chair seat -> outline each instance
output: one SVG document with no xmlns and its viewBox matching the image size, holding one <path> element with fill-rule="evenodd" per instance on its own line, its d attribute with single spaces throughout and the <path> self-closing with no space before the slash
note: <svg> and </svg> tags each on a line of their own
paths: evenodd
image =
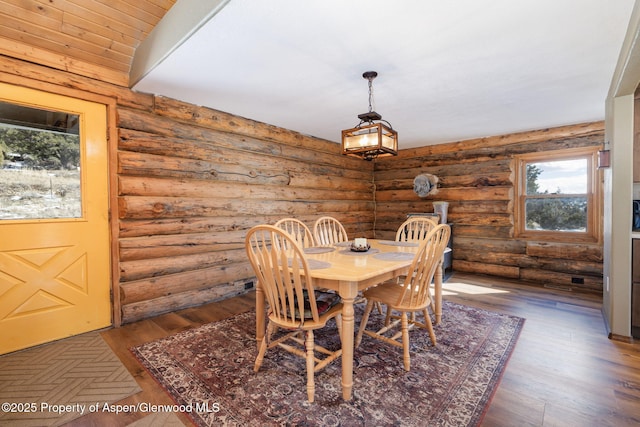
<svg viewBox="0 0 640 427">
<path fill-rule="evenodd" d="M 339 303 L 340 303 L 341 299 L 339 295 L 334 292 L 327 292 L 316 290 L 315 295 L 316 304 L 319 315 L 323 315 Z M 312 319 L 310 307 L 308 299 L 305 299 L 305 314 L 304 312 L 305 319 Z"/>
<path fill-rule="evenodd" d="M 365 299 L 383 303 L 393 309 L 402 310 L 419 311 L 423 310 L 428 306 L 430 301 L 427 300 L 424 305 L 411 305 L 407 294 L 404 299 L 400 304 L 396 304 L 404 291 L 404 287 L 395 281 L 389 281 L 368 289 L 363 294 Z"/>
<path fill-rule="evenodd" d="M 314 330 L 324 327 L 329 320 L 341 314 L 343 305 L 339 302 L 338 302 L 326 307 L 322 313 L 321 312 L 320 304 L 317 304 L 319 317 L 316 323 L 310 316 L 310 308 L 308 312 L 305 309 L 305 314 L 309 316 L 305 318 L 304 324 L 300 327 L 299 316 L 297 312 L 296 315 L 297 321 L 293 321 L 287 322 L 283 321 L 276 316 L 273 316 L 270 311 L 268 315 L 269 319 L 279 327 L 286 329 Z M 305 307 L 309 306 L 305 300 Z"/>
</svg>

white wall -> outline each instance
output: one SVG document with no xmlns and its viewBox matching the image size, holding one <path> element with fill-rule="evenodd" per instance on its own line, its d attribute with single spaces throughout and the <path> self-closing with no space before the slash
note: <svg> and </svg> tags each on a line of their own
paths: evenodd
<svg viewBox="0 0 640 427">
<path fill-rule="evenodd" d="M 631 229 L 632 174 L 634 94 L 612 98 L 609 108 L 605 128 L 605 140 L 609 142 L 611 153 L 611 168 L 604 171 L 604 264 L 603 309 L 612 335 L 627 337 L 631 336 Z"/>
<path fill-rule="evenodd" d="M 640 48 L 637 43 L 640 39 L 640 13 L 638 0 L 636 1 L 612 81 L 606 103 L 605 139 L 606 147 L 611 150 L 611 167 L 604 171 L 604 262 L 603 311 L 611 337 L 631 337 L 631 209 L 633 197 L 633 152 L 634 94 L 640 80 Z"/>
</svg>

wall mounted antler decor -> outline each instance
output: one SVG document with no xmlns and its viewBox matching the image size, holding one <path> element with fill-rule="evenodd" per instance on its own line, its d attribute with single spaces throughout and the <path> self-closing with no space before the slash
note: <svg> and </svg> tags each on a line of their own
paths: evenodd
<svg viewBox="0 0 640 427">
<path fill-rule="evenodd" d="M 414 184 L 413 189 L 416 194 L 420 197 L 426 197 L 430 195 L 434 195 L 438 193 L 437 184 L 439 180 L 437 176 L 430 174 L 420 174 L 414 178 Z"/>
</svg>

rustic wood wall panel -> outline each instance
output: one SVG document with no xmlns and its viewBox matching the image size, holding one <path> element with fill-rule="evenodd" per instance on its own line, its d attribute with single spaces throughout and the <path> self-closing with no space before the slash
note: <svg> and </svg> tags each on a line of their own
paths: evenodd
<svg viewBox="0 0 640 427">
<path fill-rule="evenodd" d="M 448 222 L 453 224 L 453 270 L 522 279 L 544 285 L 598 292 L 602 291 L 602 244 L 573 244 L 540 242 L 514 239 L 514 155 L 532 152 L 556 150 L 577 147 L 602 146 L 604 137 L 604 123 L 598 122 L 443 144 L 401 151 L 397 158 L 379 160 L 375 165 L 376 211 L 376 237 L 390 239 L 409 212 L 433 212 L 433 201 L 445 201 L 449 203 Z M 423 198 L 418 197 L 413 191 L 413 178 L 422 173 L 430 173 L 439 177 L 439 193 Z M 572 283 L 572 278 L 582 279 L 584 284 Z"/>
<path fill-rule="evenodd" d="M 283 217 L 292 216 L 305 221 L 310 227 L 319 215 L 332 215 L 341 220 L 350 235 L 372 236 L 374 215 L 373 190 L 373 165 L 341 156 L 337 144 L 304 136 L 282 129 L 164 98 L 154 98 L 152 109 L 124 106 L 118 107 L 118 203 L 120 271 L 119 283 L 123 322 L 129 322 L 156 314 L 231 296 L 243 292 L 253 276 L 244 251 L 244 237 L 248 228 L 259 223 L 272 223 Z"/>
</svg>

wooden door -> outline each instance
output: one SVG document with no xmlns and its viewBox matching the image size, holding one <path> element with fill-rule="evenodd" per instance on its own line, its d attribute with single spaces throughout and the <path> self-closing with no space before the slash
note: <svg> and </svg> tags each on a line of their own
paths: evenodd
<svg viewBox="0 0 640 427">
<path fill-rule="evenodd" d="M 3 127 L 5 160 L 2 171 L 5 191 L 0 190 L 0 354 L 6 353 L 111 325 L 110 270 L 109 246 L 106 106 L 86 101 L 29 89 L 0 84 L 0 121 Z M 21 181 L 28 178 L 13 178 L 26 172 L 44 179 L 45 191 L 34 188 L 31 192 L 22 182 L 14 184 L 21 189 L 16 194 L 8 193 L 11 180 Z M 71 146 L 72 155 L 65 157 L 60 155 L 61 148 L 56 147 L 55 154 L 44 155 L 49 140 L 58 142 L 61 137 L 66 139 L 60 144 L 64 149 L 67 139 L 77 142 L 77 147 Z M 35 144 L 45 144 L 36 154 L 14 153 L 9 152 L 32 149 Z M 35 200 L 42 199 L 37 208 L 27 209 Z M 62 175 L 72 176 L 71 181 L 63 181 Z M 39 137 L 51 131 L 50 139 Z M 29 125 L 31 116 L 36 129 Z"/>
</svg>

